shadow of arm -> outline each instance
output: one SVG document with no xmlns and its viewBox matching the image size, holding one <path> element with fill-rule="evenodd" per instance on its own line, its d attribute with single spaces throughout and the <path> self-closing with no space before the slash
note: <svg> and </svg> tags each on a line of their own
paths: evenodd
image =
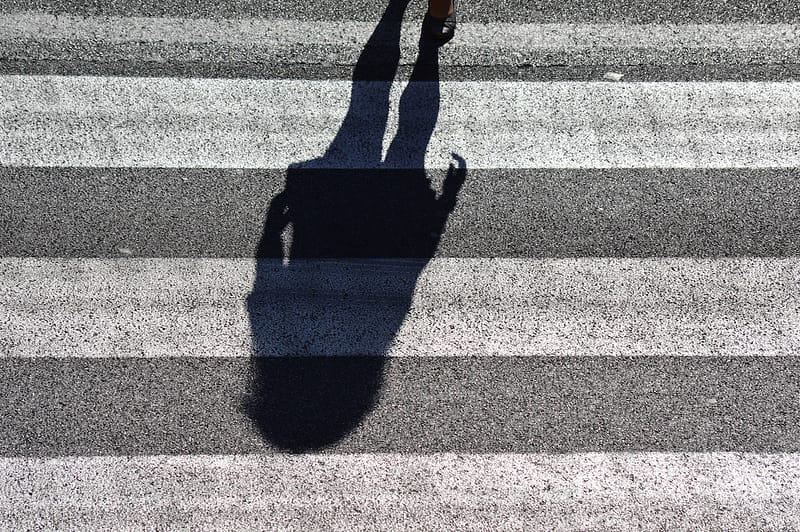
<svg viewBox="0 0 800 532">
<path fill-rule="evenodd" d="M 290 222 L 290 208 L 289 193 L 285 190 L 274 197 L 268 210 L 261 238 L 256 253 L 256 258 L 283 258 L 284 252 L 281 237 L 284 230 Z"/>
<path fill-rule="evenodd" d="M 453 152 L 452 156 L 458 164 L 457 168 L 452 162 L 448 168 L 448 172 L 443 185 L 443 190 L 441 195 L 438 200 L 441 210 L 449 214 L 455 206 L 457 201 L 457 197 L 466 179 L 467 173 L 466 161 L 458 155 Z"/>
</svg>

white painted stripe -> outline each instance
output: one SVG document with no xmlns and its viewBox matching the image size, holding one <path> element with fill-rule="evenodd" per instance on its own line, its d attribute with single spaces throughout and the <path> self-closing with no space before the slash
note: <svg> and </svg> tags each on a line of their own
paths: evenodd
<svg viewBox="0 0 800 532">
<path fill-rule="evenodd" d="M 433 259 L 418 278 L 415 263 L 321 261 L 298 263 L 287 271 L 276 260 L 261 268 L 261 281 L 269 293 L 259 296 L 266 316 L 256 321 L 272 355 L 385 355 L 395 357 L 524 356 L 737 356 L 796 355 L 800 350 L 800 259 Z M 0 260 L 0 357 L 110 357 L 251 356 L 253 339 L 246 301 L 255 280 L 253 259 L 19 259 L 7 258 Z"/>
<path fill-rule="evenodd" d="M 800 83 L 650 83 L 620 84 L 585 82 L 524 83 L 516 82 L 441 82 L 441 111 L 428 147 L 425 124 L 433 125 L 434 84 L 404 84 L 358 83 L 354 90 L 353 112 L 339 132 L 350 99 L 352 83 L 339 81 L 253 80 L 23 76 L 0 77 L 0 164 L 8 166 L 173 167 L 210 167 L 277 168 L 313 159 L 309 166 L 348 168 L 380 166 L 379 139 L 386 153 L 390 140 L 396 142 L 388 167 L 448 166 L 451 152 L 464 157 L 471 168 L 588 168 L 636 167 L 751 168 L 800 167 Z M 414 87 L 408 92 L 402 134 L 393 139 L 398 123 L 397 102 L 405 86 Z M 390 116 L 386 132 L 381 118 L 388 108 Z"/>
<path fill-rule="evenodd" d="M 10 529 L 122 529 L 146 527 L 224 529 L 429 529 L 530 529 L 561 530 L 590 529 L 800 529 L 800 454 L 698 453 L 589 453 L 581 454 L 473 455 L 437 454 L 284 455 L 99 457 L 38 459 L 0 458 L 0 521 Z"/>
<path fill-rule="evenodd" d="M 124 43 L 203 43 L 266 47 L 284 47 L 300 43 L 351 46 L 355 43 L 365 43 L 374 30 L 376 23 L 351 21 L 314 21 L 314 32 L 298 31 L 305 21 L 272 19 L 209 19 L 166 17 L 85 17 L 66 14 L 26 13 L 0 14 L 0 40 L 28 39 L 39 40 L 91 40 L 95 42 Z M 471 47 L 522 50 L 592 50 L 600 47 L 625 49 L 666 48 L 720 48 L 729 49 L 790 50 L 800 47 L 800 25 L 739 23 L 723 24 L 564 24 L 462 23 L 460 27 L 458 48 Z M 401 42 L 403 46 L 414 47 L 419 37 L 418 23 L 410 20 L 405 23 Z"/>
</svg>

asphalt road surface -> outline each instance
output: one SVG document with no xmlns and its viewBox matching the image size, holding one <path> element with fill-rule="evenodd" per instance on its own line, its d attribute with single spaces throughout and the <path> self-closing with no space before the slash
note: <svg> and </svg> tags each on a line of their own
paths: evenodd
<svg viewBox="0 0 800 532">
<path fill-rule="evenodd" d="M 382 2 L 224 2 L 11 0 L 0 9 L 0 529 L 382 529 L 622 530 L 635 529 L 800 529 L 800 184 L 800 5 L 788 0 L 764 1 L 457 2 L 461 22 L 455 40 L 441 49 L 419 35 L 424 2 Z"/>
</svg>

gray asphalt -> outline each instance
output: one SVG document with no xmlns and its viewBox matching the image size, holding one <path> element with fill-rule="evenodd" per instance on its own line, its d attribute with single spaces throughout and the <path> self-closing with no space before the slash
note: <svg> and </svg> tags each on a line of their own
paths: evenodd
<svg viewBox="0 0 800 532">
<path fill-rule="evenodd" d="M 498 2 L 494 0 L 472 0 L 458 4 L 458 9 L 463 21 L 480 22 L 502 21 L 510 22 L 617 21 L 637 23 L 668 22 L 683 23 L 750 21 L 762 23 L 800 21 L 800 5 L 792 0 L 734 0 L 723 2 L 708 0 L 687 0 L 679 3 L 656 0 L 611 0 L 600 3 L 590 0 L 516 0 L 508 2 Z M 308 32 L 314 32 L 313 20 L 377 20 L 385 4 L 369 0 L 309 2 L 294 0 L 278 2 L 271 0 L 255 0 L 247 2 L 220 2 L 213 0 L 197 0 L 188 2 L 171 0 L 145 0 L 115 1 L 99 3 L 94 0 L 4 0 L 0 11 L 13 12 L 26 10 L 89 15 L 224 17 L 257 17 L 308 20 Z M 407 16 L 420 19 L 427 3 L 419 0 L 411 3 Z"/>
<path fill-rule="evenodd" d="M 314 404 L 322 393 L 331 412 L 366 415 L 357 427 L 337 441 L 313 450 L 340 453 L 383 452 L 435 453 L 448 451 L 478 453 L 525 452 L 607 452 L 611 451 L 686 452 L 734 451 L 767 453 L 800 452 L 800 415 L 795 404 L 800 391 L 800 359 L 775 357 L 649 358 L 602 357 L 541 359 L 529 358 L 387 359 L 369 357 L 336 361 L 315 359 L 261 359 L 259 382 L 272 384 L 273 388 L 253 388 L 249 381 L 253 367 L 248 359 L 0 359 L 1 401 L 0 455 L 37 457 L 70 455 L 229 454 L 282 451 L 282 445 L 304 434 L 304 423 L 315 420 L 317 413 L 306 410 L 304 400 Z M 315 436 L 325 431 L 335 418 L 314 425 Z M 321 378 L 318 390 L 305 390 L 301 384 Z M 259 429 L 268 432 L 270 439 L 260 437 Z M 260 423 L 257 430 L 247 413 Z"/>
<path fill-rule="evenodd" d="M 328 22 L 313 35 L 304 38 L 286 21 L 254 23 L 187 18 L 151 19 L 60 18 L 41 13 L 14 14 L 0 29 L 0 73 L 23 74 L 162 76 L 290 79 L 348 79 L 374 24 L 374 19 L 358 22 L 348 21 L 337 27 Z M 489 20 L 487 24 L 462 24 L 458 41 L 440 52 L 441 80 L 598 80 L 608 71 L 624 74 L 626 81 L 771 80 L 797 79 L 799 56 L 797 28 L 787 25 L 754 25 L 745 20 L 726 26 L 626 26 L 623 20 L 609 26 L 578 18 L 568 21 L 587 24 L 515 26 Z M 400 50 L 400 79 L 407 78 L 416 55 L 419 25 L 410 14 L 403 28 Z M 371 46 L 388 44 L 378 35 Z"/>
<path fill-rule="evenodd" d="M 800 79 L 800 64 L 742 64 L 723 61 L 719 64 L 645 64 L 613 63 L 579 66 L 564 64 L 536 64 L 521 62 L 515 65 L 444 65 L 439 68 L 441 81 L 595 81 L 602 79 L 607 72 L 624 73 L 625 82 L 740 81 L 795 81 Z M 224 61 L 97 61 L 75 60 L 7 60 L 0 60 L 0 75 L 63 75 L 122 76 L 248 79 L 295 79 L 316 80 L 351 79 L 353 66 L 349 64 L 339 65 L 302 63 L 298 64 L 274 62 L 264 63 L 245 61 L 236 62 Z M 406 63 L 398 68 L 398 79 L 408 79 L 414 66 Z"/>
<path fill-rule="evenodd" d="M 435 253 L 435 257 L 732 257 L 737 256 L 788 257 L 800 254 L 800 182 L 797 169 L 727 170 L 656 169 L 559 170 L 470 170 Z M 137 257 L 254 257 L 269 206 L 285 185 L 285 170 L 182 169 L 0 168 L 0 255 L 50 257 L 119 257 L 119 247 L 128 248 Z M 322 236 L 335 240 L 331 227 L 345 227 L 355 233 L 387 238 L 404 234 L 404 221 L 428 214 L 414 202 L 398 203 L 393 197 L 404 197 L 405 183 L 415 178 L 414 171 L 384 170 L 376 171 L 321 171 L 312 176 L 336 177 L 341 193 L 330 197 L 331 190 L 306 177 L 302 186 L 307 194 L 329 194 L 327 203 L 306 204 L 305 220 Z M 394 249 L 365 244 L 360 249 L 342 248 L 361 256 L 388 256 Z M 442 171 L 426 171 L 435 187 L 445 179 Z M 407 256 L 429 256 L 427 247 L 418 248 L 406 248 Z M 320 249 L 319 256 L 337 257 L 344 253 Z M 385 211 L 390 205 L 395 223 L 386 222 Z"/>
</svg>

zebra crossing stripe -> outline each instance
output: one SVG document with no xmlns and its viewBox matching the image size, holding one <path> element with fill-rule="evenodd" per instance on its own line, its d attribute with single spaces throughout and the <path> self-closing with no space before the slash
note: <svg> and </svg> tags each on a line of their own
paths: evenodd
<svg viewBox="0 0 800 532">
<path fill-rule="evenodd" d="M 689 528 L 711 523 L 725 529 L 758 529 L 768 522 L 771 528 L 792 529 L 800 527 L 799 455 L 715 452 L 711 453 L 591 453 L 559 454 L 386 454 L 275 456 L 241 455 L 54 458 L 33 459 L 1 458 L 0 469 L 5 481 L 1 486 L 0 520 L 6 527 L 21 530 L 43 528 L 151 528 L 154 522 L 166 528 L 315 528 L 336 529 L 401 528 L 410 523 L 425 529 L 471 528 L 512 529 Z"/>
<path fill-rule="evenodd" d="M 666 356 L 787 356 L 800 352 L 800 264 L 797 259 L 434 259 L 421 271 L 414 261 L 300 261 L 286 269 L 279 260 L 257 264 L 253 259 L 4 259 L 0 260 L 0 356 L 12 358 L 247 357 L 253 354 L 253 328 L 245 301 L 254 288 L 257 268 L 264 283 L 263 308 L 276 314 L 259 334 L 271 338 L 269 355 L 429 357 Z"/>
<path fill-rule="evenodd" d="M 446 168 L 455 152 L 472 168 L 789 168 L 800 166 L 800 83 L 742 83 L 724 82 L 650 83 L 554 82 L 550 83 L 484 82 L 401 83 L 325 81 L 21 76 L 0 77 L 0 91 L 5 95 L 0 108 L 0 133 L 7 140 L 0 148 L 0 164 L 7 166 L 280 168 L 299 163 L 306 167 L 343 168 Z M 350 102 L 352 111 L 344 118 Z"/>
</svg>

